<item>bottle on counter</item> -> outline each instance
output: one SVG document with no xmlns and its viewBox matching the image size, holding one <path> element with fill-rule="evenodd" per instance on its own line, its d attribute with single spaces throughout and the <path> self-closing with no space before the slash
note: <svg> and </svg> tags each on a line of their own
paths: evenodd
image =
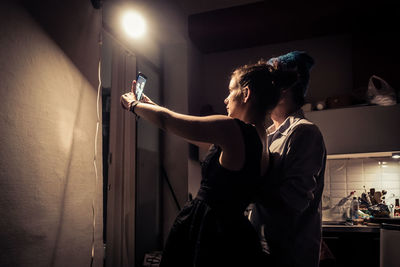
<svg viewBox="0 0 400 267">
<path fill-rule="evenodd" d="M 342 218 L 345 219 L 346 223 L 347 224 L 351 225 L 352 224 L 350 210 L 351 202 L 354 195 L 355 191 L 352 191 L 349 195 L 343 198 L 337 203 L 333 209 L 338 211 L 341 215 L 342 213 Z"/>
<path fill-rule="evenodd" d="M 395 203 L 394 212 L 393 216 L 396 217 L 400 217 L 400 208 L 399 199 L 395 199 Z"/>
<path fill-rule="evenodd" d="M 357 198 L 357 197 L 354 196 L 351 202 L 350 209 L 350 217 L 353 222 L 356 219 L 358 219 L 359 202 Z"/>
<path fill-rule="evenodd" d="M 370 198 L 371 204 L 374 205 L 378 203 L 375 201 L 375 188 L 370 188 L 369 196 Z"/>
<path fill-rule="evenodd" d="M 364 199 L 364 200 L 367 204 L 369 206 L 373 205 L 372 204 L 370 197 L 370 195 L 366 190 L 365 186 L 363 186 L 364 188 L 364 193 L 362 195 L 362 199 Z"/>
</svg>

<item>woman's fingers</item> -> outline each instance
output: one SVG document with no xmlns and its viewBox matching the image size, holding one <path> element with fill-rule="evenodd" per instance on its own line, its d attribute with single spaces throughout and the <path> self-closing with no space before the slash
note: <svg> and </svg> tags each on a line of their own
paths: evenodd
<svg viewBox="0 0 400 267">
<path fill-rule="evenodd" d="M 123 108 L 129 110 L 133 102 L 137 100 L 136 97 L 135 93 L 136 85 L 136 80 L 133 80 L 132 82 L 131 89 L 129 93 L 126 93 L 122 95 L 121 94 L 120 101 Z"/>
<path fill-rule="evenodd" d="M 121 96 L 121 103 L 124 109 L 128 109 L 129 105 L 128 106 L 128 102 L 126 98 L 126 94 L 125 94 Z"/>
<path fill-rule="evenodd" d="M 128 93 L 121 95 L 120 102 L 121 100 L 121 106 L 122 104 L 123 108 L 128 109 L 130 108 L 130 106 L 136 99 L 133 93 Z"/>
<path fill-rule="evenodd" d="M 141 101 L 145 103 L 156 105 L 156 103 L 155 103 L 148 97 L 144 94 L 142 94 L 142 99 Z"/>
<path fill-rule="evenodd" d="M 144 94 L 142 94 L 142 100 L 140 101 L 147 102 L 151 100 Z"/>
<path fill-rule="evenodd" d="M 123 94 L 122 96 L 121 94 L 120 101 L 122 108 L 126 109 L 125 103 L 125 99 Z"/>
</svg>

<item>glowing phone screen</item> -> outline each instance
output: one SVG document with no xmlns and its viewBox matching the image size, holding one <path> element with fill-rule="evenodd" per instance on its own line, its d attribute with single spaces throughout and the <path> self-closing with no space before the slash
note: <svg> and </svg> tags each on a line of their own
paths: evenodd
<svg viewBox="0 0 400 267">
<path fill-rule="evenodd" d="M 140 101 L 142 97 L 145 84 L 147 79 L 143 75 L 139 74 L 137 78 L 136 85 L 135 94 L 138 100 Z"/>
</svg>

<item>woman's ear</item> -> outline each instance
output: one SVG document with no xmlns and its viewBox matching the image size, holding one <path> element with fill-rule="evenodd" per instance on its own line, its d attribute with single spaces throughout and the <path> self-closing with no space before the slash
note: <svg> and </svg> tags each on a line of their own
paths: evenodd
<svg viewBox="0 0 400 267">
<path fill-rule="evenodd" d="M 245 89 L 244 87 L 242 91 L 243 95 L 243 103 L 247 103 L 249 100 L 250 99 L 251 91 L 250 91 L 248 86 L 245 87 Z"/>
</svg>

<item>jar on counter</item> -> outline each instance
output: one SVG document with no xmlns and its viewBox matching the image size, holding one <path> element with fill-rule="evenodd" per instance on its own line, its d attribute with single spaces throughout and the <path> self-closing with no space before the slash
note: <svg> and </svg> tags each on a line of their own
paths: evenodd
<svg viewBox="0 0 400 267">
<path fill-rule="evenodd" d="M 400 208 L 399 199 L 395 199 L 395 203 L 394 212 L 393 216 L 396 217 L 400 217 Z"/>
</svg>

